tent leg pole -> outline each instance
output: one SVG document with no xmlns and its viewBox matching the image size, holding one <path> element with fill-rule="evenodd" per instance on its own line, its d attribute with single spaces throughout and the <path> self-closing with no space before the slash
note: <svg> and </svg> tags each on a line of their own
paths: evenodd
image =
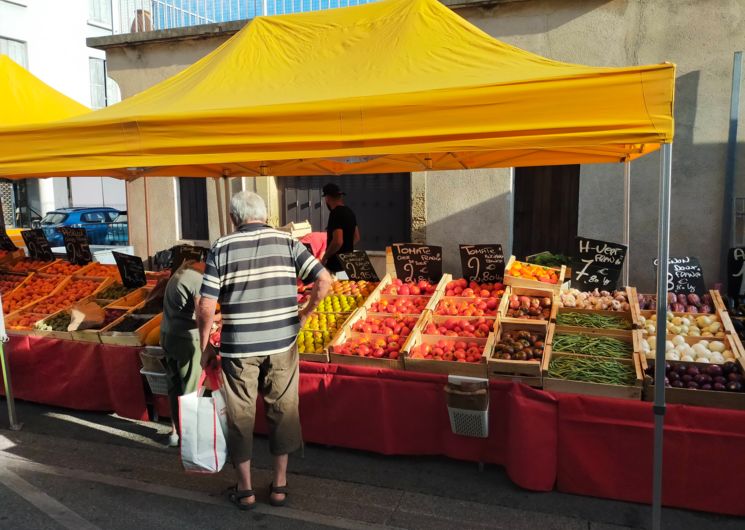
<svg viewBox="0 0 745 530">
<path fill-rule="evenodd" d="M 653 490 L 652 530 L 661 530 L 663 456 L 663 443 L 665 404 L 665 358 L 667 299 L 667 265 L 669 258 L 670 204 L 672 144 L 663 144 L 661 155 L 659 198 L 658 256 L 657 277 L 657 326 L 655 364 L 655 386 L 653 411 L 655 420 L 654 425 Z"/>
<path fill-rule="evenodd" d="M 231 229 L 230 208 L 231 195 L 230 188 L 230 178 L 226 177 L 224 180 L 225 203 L 225 213 L 226 233 L 230 233 Z"/>
<path fill-rule="evenodd" d="M 21 430 L 22 424 L 18 422 L 16 413 L 14 397 L 9 364 L 6 350 L 4 345 L 8 343 L 9 339 L 5 330 L 4 316 L 0 310 L 0 371 L 2 374 L 2 380 L 4 387 L 7 404 L 10 430 L 17 431 Z M 0 297 L 0 306 L 2 305 L 2 301 Z"/>
<path fill-rule="evenodd" d="M 631 164 L 629 160 L 624 160 L 624 221 L 623 242 L 627 249 L 626 256 L 623 268 L 623 286 L 629 286 L 629 268 L 630 232 L 630 212 L 631 190 Z"/>
<path fill-rule="evenodd" d="M 148 195 L 147 178 L 143 177 L 144 200 L 146 229 L 146 245 L 147 257 L 149 261 L 152 256 L 151 252 L 150 229 L 150 222 L 148 200 Z"/>
<path fill-rule="evenodd" d="M 225 227 L 224 210 L 224 199 L 222 196 L 221 186 L 220 184 L 221 180 L 226 178 L 223 176 L 215 179 L 215 193 L 217 204 L 218 216 L 219 224 L 220 238 L 226 235 Z"/>
</svg>

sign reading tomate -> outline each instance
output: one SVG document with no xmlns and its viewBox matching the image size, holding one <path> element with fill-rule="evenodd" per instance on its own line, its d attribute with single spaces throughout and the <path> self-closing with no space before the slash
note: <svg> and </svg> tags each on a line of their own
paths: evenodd
<svg viewBox="0 0 745 530">
<path fill-rule="evenodd" d="M 501 244 L 489 244 L 467 245 L 461 244 L 459 246 L 463 276 L 469 282 L 474 281 L 478 283 L 489 283 L 502 282 L 504 274 L 505 264 L 504 256 Z"/>
<path fill-rule="evenodd" d="M 423 280 L 433 283 L 438 283 L 442 276 L 442 247 L 409 243 L 394 243 L 391 248 L 392 256 L 397 277 L 404 282 L 417 282 Z"/>
</svg>

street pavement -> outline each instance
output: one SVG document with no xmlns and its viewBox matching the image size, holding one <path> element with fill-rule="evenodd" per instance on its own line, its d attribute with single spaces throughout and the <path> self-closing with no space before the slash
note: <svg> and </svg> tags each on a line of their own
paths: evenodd
<svg viewBox="0 0 745 530">
<path fill-rule="evenodd" d="M 235 482 L 230 468 L 215 475 L 185 474 L 181 468 L 177 450 L 164 447 L 168 427 L 165 423 L 137 422 L 101 413 L 86 413 L 20 402 L 16 405 L 23 430 L 9 431 L 5 400 L 0 401 L 0 529 L 160 529 L 225 528 L 298 529 L 339 528 L 350 529 L 401 528 L 425 530 L 483 528 L 562 530 L 615 530 L 623 528 L 650 528 L 651 509 L 647 506 L 557 493 L 532 493 L 514 486 L 501 468 L 432 457 L 392 457 L 309 444 L 302 455 L 291 458 L 289 482 L 291 491 L 286 508 L 273 508 L 267 503 L 271 461 L 266 438 L 256 438 L 254 484 L 260 503 L 252 512 L 241 512 L 227 502 L 221 493 Z M 745 519 L 666 509 L 663 516 L 665 529 L 732 530 L 745 528 Z"/>
</svg>

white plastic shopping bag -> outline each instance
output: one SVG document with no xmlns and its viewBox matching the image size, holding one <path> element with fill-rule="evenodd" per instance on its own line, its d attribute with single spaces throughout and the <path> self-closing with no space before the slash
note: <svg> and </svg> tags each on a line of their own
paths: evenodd
<svg viewBox="0 0 745 530">
<path fill-rule="evenodd" d="M 227 456 L 227 413 L 224 399 L 219 390 L 213 390 L 211 397 L 205 397 L 203 383 L 206 376 L 203 372 L 196 392 L 179 397 L 179 410 L 181 433 L 181 460 L 186 471 L 206 473 L 216 473 L 220 471 L 225 463 Z M 213 389 L 219 385 L 213 383 Z"/>
</svg>

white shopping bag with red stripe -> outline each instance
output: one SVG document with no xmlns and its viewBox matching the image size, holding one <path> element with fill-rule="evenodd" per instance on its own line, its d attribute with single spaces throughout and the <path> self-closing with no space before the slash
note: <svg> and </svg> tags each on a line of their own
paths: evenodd
<svg viewBox="0 0 745 530">
<path fill-rule="evenodd" d="M 211 396 L 204 396 L 204 382 L 206 377 L 210 377 L 211 386 L 215 389 L 219 388 L 219 380 L 214 372 L 205 371 L 202 375 L 196 392 L 179 397 L 181 460 L 186 472 L 216 473 L 221 470 L 227 458 L 227 413 L 224 399 L 219 390 L 213 390 Z"/>
</svg>

